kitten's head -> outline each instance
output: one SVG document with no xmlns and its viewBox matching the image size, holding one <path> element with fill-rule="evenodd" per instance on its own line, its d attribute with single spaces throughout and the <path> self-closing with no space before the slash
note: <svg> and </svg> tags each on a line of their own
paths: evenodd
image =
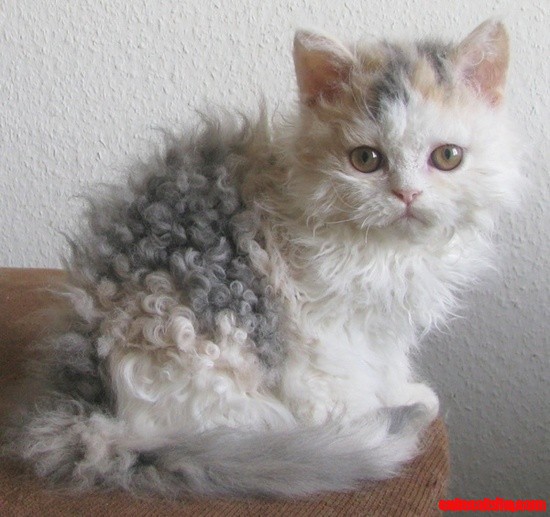
<svg viewBox="0 0 550 517">
<path fill-rule="evenodd" d="M 393 44 L 385 42 L 363 47 L 348 47 L 326 36 L 307 32 L 296 33 L 294 57 L 301 104 L 301 114 L 294 140 L 294 173 L 290 179 L 291 189 L 305 207 L 307 218 L 318 226 L 345 224 L 378 233 L 422 240 L 438 233 L 453 234 L 467 228 L 490 229 L 496 210 L 514 198 L 518 176 L 517 146 L 507 127 L 503 106 L 503 94 L 508 63 L 508 37 L 502 23 L 487 21 L 456 46 L 426 41 L 413 44 Z"/>
</svg>

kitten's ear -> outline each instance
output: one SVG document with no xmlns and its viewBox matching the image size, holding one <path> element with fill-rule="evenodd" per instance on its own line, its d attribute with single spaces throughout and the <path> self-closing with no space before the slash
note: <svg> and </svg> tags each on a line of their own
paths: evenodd
<svg viewBox="0 0 550 517">
<path fill-rule="evenodd" d="M 503 24 L 497 21 L 488 20 L 475 29 L 455 50 L 453 60 L 463 80 L 481 94 L 491 105 L 497 105 L 502 102 L 509 59 L 509 45 L 507 32 Z"/>
<path fill-rule="evenodd" d="M 310 106 L 314 106 L 320 98 L 330 101 L 336 97 L 349 76 L 354 59 L 350 51 L 339 42 L 326 36 L 306 31 L 298 31 L 295 36 L 294 45 L 294 62 L 301 101 Z"/>
</svg>

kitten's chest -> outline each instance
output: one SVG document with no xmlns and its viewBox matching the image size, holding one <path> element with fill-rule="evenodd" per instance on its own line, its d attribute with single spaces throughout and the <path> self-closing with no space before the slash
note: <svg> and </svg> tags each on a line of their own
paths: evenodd
<svg viewBox="0 0 550 517">
<path fill-rule="evenodd" d="M 415 344 L 418 328 L 414 316 L 407 304 L 395 299 L 390 291 L 377 297 L 378 293 L 368 292 L 368 286 L 360 290 L 358 287 L 347 292 L 347 296 L 333 298 L 330 302 L 321 307 L 317 304 L 317 313 L 310 307 L 305 306 L 301 316 L 305 319 L 303 328 L 318 341 L 324 343 L 337 354 L 344 354 L 357 361 L 363 361 L 365 357 L 371 360 L 373 355 L 381 354 L 381 356 L 391 355 L 393 348 L 405 353 Z"/>
<path fill-rule="evenodd" d="M 333 327 L 342 329 L 351 336 L 364 336 L 375 329 L 391 327 L 397 329 L 414 327 L 418 324 L 422 325 L 422 312 L 433 305 L 432 298 L 436 295 L 435 282 L 423 282 L 422 278 L 416 278 L 414 271 L 406 271 L 394 272 L 389 269 L 383 273 L 375 273 L 358 271 L 353 276 L 349 271 L 342 271 L 342 275 L 335 275 L 331 278 L 320 274 L 315 268 L 300 277 L 296 283 L 297 298 L 300 315 L 314 327 Z M 428 288 L 432 283 L 432 291 Z"/>
<path fill-rule="evenodd" d="M 422 332 L 446 314 L 454 301 L 455 277 L 461 274 L 460 267 L 449 263 L 445 256 L 429 254 L 422 250 L 397 253 L 391 250 L 373 250 L 363 246 L 342 246 L 333 246 L 332 252 L 313 256 L 308 264 L 307 258 L 290 270 L 290 282 L 294 287 L 294 301 L 292 310 L 298 314 L 304 324 L 313 329 L 329 326 L 344 329 L 351 335 L 359 336 L 375 332 L 383 335 L 383 331 L 399 333 Z"/>
</svg>

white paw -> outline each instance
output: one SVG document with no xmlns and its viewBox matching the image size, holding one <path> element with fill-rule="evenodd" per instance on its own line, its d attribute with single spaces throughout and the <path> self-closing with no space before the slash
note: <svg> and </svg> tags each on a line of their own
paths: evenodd
<svg viewBox="0 0 550 517">
<path fill-rule="evenodd" d="M 430 420 L 434 420 L 437 416 L 439 412 L 439 400 L 435 392 L 431 388 L 424 384 L 420 383 L 412 383 L 407 386 L 405 393 L 407 398 L 404 404 L 407 405 L 411 405 L 419 403 L 425 406 Z"/>
</svg>

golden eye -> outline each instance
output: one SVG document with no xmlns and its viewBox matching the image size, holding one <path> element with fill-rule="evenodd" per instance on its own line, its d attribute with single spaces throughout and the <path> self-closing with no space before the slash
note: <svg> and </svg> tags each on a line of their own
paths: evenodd
<svg viewBox="0 0 550 517">
<path fill-rule="evenodd" d="M 451 171 L 458 167 L 462 163 L 464 153 L 461 147 L 451 144 L 446 144 L 436 148 L 432 153 L 430 157 L 432 165 L 438 169 L 444 171 Z"/>
<path fill-rule="evenodd" d="M 381 167 L 383 160 L 382 154 L 377 150 L 367 146 L 361 146 L 351 151 L 350 156 L 350 160 L 355 169 L 364 173 L 371 173 L 377 171 Z"/>
</svg>

